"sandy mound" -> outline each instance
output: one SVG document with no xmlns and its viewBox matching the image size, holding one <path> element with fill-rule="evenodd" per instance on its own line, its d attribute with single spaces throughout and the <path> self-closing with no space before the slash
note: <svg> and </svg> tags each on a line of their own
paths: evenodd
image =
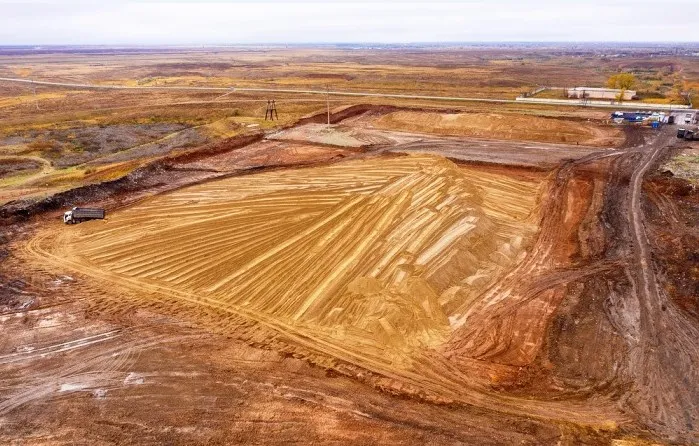
<svg viewBox="0 0 699 446">
<path fill-rule="evenodd" d="M 292 141 L 312 143 L 345 147 L 358 148 L 366 145 L 391 143 L 392 139 L 378 134 L 378 132 L 374 132 L 343 126 L 328 126 L 324 124 L 308 124 L 281 131 L 269 136 L 267 139 Z"/>
<path fill-rule="evenodd" d="M 129 282 L 145 290 L 171 290 L 215 306 L 252 312 L 359 354 L 393 362 L 414 349 L 439 345 L 452 330 L 450 321 L 522 254 L 525 242 L 535 230 L 531 217 L 536 201 L 536 186 L 493 174 L 469 175 L 449 161 L 432 156 L 408 156 L 389 160 L 356 161 L 328 167 L 279 172 L 211 182 L 158 197 L 110 216 L 108 221 L 86 223 L 66 233 L 68 239 L 53 247 L 78 268 L 110 280 Z"/>
<path fill-rule="evenodd" d="M 392 158 L 371 158 L 312 168 L 278 171 L 213 181 L 156 196 L 108 215 L 108 219 L 41 231 L 27 244 L 27 252 L 41 262 L 82 277 L 89 276 L 92 289 L 101 290 L 103 310 L 119 312 L 126 303 L 145 308 L 161 305 L 203 327 L 270 346 L 293 352 L 324 366 L 366 370 L 393 380 L 390 385 L 411 393 L 428 391 L 433 396 L 472 403 L 481 396 L 469 393 L 465 386 L 488 386 L 494 368 L 497 376 L 511 376 L 511 366 L 448 360 L 442 351 L 463 327 L 480 323 L 467 318 L 486 291 L 524 259 L 537 231 L 540 183 L 516 180 L 500 174 L 461 168 L 441 156 L 408 155 Z"/>
</svg>

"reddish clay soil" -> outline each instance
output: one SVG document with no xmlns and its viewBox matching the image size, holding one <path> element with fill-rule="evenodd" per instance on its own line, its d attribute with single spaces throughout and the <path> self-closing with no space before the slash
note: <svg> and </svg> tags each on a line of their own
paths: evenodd
<svg viewBox="0 0 699 446">
<path fill-rule="evenodd" d="M 0 441 L 22 440 L 41 444 L 74 442 L 155 444 L 324 443 L 611 444 L 615 441 L 699 443 L 699 323 L 696 311 L 696 192 L 677 180 L 652 174 L 674 139 L 670 129 L 656 134 L 630 133 L 628 147 L 611 150 L 556 145 L 551 153 L 541 143 L 529 150 L 544 152 L 538 162 L 522 162 L 519 144 L 491 143 L 498 156 L 482 159 L 488 140 L 458 142 L 456 138 L 441 139 L 465 170 L 543 184 L 537 200 L 537 231 L 523 255 L 499 279 L 461 307 L 451 308 L 461 290 L 441 294 L 439 304 L 457 316 L 443 344 L 414 353 L 401 373 L 368 367 L 313 343 L 237 314 L 211 309 L 203 313 L 195 302 L 133 299 L 132 293 L 43 262 L 37 256 L 37 234 L 46 234 L 45 211 L 57 212 L 67 199 L 31 206 L 18 204 L 2 209 L 8 221 L 31 217 L 6 227 L 0 306 L 3 329 L 12 334 L 0 342 Z M 131 205 L 146 196 L 211 179 L 317 163 L 341 167 L 344 159 L 404 156 L 398 146 L 365 146 L 361 150 L 265 140 L 199 156 L 194 153 L 152 167 L 151 175 L 134 176 L 126 186 L 82 190 L 82 202 Z M 432 280 L 445 280 L 446 272 Z"/>
<path fill-rule="evenodd" d="M 699 218 L 699 192 L 695 185 L 686 180 L 675 178 L 665 173 L 657 173 L 649 178 L 643 185 L 646 193 L 644 205 L 651 236 L 652 250 L 662 268 L 660 272 L 664 277 L 665 292 L 672 298 L 675 304 L 694 320 L 699 322 L 699 250 L 699 229 L 696 223 Z"/>
</svg>

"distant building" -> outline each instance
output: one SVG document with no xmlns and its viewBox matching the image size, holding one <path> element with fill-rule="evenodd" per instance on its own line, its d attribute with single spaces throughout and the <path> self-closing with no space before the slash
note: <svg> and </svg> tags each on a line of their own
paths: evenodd
<svg viewBox="0 0 699 446">
<path fill-rule="evenodd" d="M 587 87 L 576 87 L 567 90 L 567 94 L 568 98 L 589 99 L 608 99 L 613 100 L 617 99 L 621 92 L 619 89 L 601 88 Z M 636 91 L 630 90 L 625 90 L 624 93 L 623 100 L 632 100 L 636 95 Z"/>
</svg>

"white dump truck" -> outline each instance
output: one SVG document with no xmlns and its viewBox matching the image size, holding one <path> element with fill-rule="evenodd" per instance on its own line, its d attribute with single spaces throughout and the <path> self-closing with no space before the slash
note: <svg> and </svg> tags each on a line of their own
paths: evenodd
<svg viewBox="0 0 699 446">
<path fill-rule="evenodd" d="M 105 219 L 105 210 L 101 208 L 94 208 L 74 207 L 70 210 L 65 212 L 63 216 L 63 220 L 65 224 L 74 224 L 79 223 L 83 221 L 97 219 Z"/>
</svg>

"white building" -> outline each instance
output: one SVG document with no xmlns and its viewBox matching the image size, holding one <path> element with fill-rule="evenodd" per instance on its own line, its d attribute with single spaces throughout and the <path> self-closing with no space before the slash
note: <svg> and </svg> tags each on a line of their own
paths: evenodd
<svg viewBox="0 0 699 446">
<path fill-rule="evenodd" d="M 589 99 L 607 99 L 614 100 L 618 98 L 621 92 L 620 89 L 585 87 L 577 87 L 566 90 L 568 98 Z M 622 100 L 632 100 L 636 95 L 636 91 L 632 90 L 625 90 Z"/>
</svg>

